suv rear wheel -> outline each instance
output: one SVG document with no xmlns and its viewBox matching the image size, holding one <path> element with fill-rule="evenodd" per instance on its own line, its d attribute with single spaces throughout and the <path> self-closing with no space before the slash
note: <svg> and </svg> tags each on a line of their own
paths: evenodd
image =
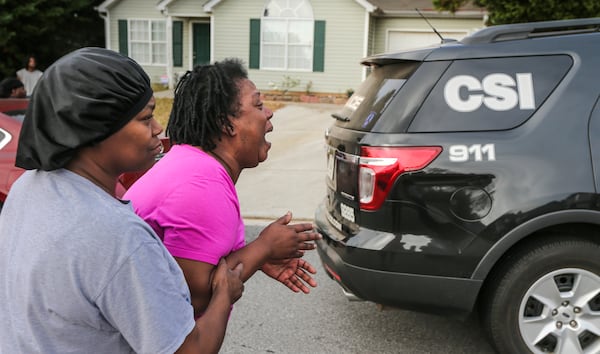
<svg viewBox="0 0 600 354">
<path fill-rule="evenodd" d="M 600 349 L 600 245 L 572 237 L 528 246 L 516 254 L 507 258 L 504 264 L 488 284 L 487 293 L 482 310 L 484 327 L 499 352 L 504 353 L 598 353 Z"/>
</svg>

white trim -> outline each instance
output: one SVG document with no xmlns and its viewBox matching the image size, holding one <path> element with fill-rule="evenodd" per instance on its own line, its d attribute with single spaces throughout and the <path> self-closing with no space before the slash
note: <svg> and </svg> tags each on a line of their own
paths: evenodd
<svg viewBox="0 0 600 354">
<path fill-rule="evenodd" d="M 175 0 L 162 0 L 157 4 L 156 8 L 161 11 L 161 12 L 166 10 L 168 5 L 174 1 Z"/>
<path fill-rule="evenodd" d="M 363 55 L 361 56 L 365 57 L 369 54 L 368 51 L 369 40 L 370 30 L 370 15 L 368 11 L 365 11 L 364 31 L 363 48 Z M 367 74 L 367 67 L 363 65 L 362 67 L 361 80 L 362 81 L 366 80 Z"/>
<path fill-rule="evenodd" d="M 207 19 L 211 16 L 207 14 L 199 14 L 181 13 L 171 12 L 167 12 L 168 14 L 169 15 L 173 17 L 184 18 L 188 19 L 189 18 L 201 19 L 202 18 Z"/>
<path fill-rule="evenodd" d="M 108 12 L 99 12 L 99 16 L 103 19 L 104 25 L 105 44 L 105 48 L 107 49 L 111 49 L 110 25 L 110 17 Z"/>
<path fill-rule="evenodd" d="M 163 0 L 159 2 L 159 3 L 156 7 L 159 11 L 165 15 L 169 15 L 173 17 L 193 18 L 194 17 L 208 17 L 210 16 L 206 13 L 200 14 L 193 14 L 182 12 L 184 13 L 171 13 L 168 7 L 177 0 Z"/>
<path fill-rule="evenodd" d="M 315 18 L 297 18 L 279 17 L 269 18 L 261 17 L 261 25 L 260 58 L 260 70 L 275 70 L 308 72 L 312 72 L 313 68 L 314 50 L 315 44 L 313 40 L 314 36 Z M 285 21 L 285 32 L 286 34 L 284 42 L 268 42 L 267 45 L 272 44 L 283 45 L 284 51 L 284 67 L 270 67 L 264 66 L 263 61 L 264 47 L 265 43 L 263 39 L 263 29 L 264 31 L 263 23 L 268 22 L 269 21 Z M 288 39 L 290 30 L 294 21 L 307 23 L 310 22 L 311 34 L 309 42 L 305 43 L 296 43 L 290 44 Z M 310 47 L 310 54 L 308 68 L 289 68 L 290 50 L 292 47 Z"/>
<path fill-rule="evenodd" d="M 173 39 L 173 23 L 172 16 L 167 16 L 166 31 L 167 31 L 166 36 L 167 41 L 166 46 L 167 55 L 166 60 L 166 73 L 168 81 L 168 85 L 169 89 L 173 89 L 174 87 L 173 83 L 174 79 L 173 74 L 173 47 L 172 43 Z"/>
<path fill-rule="evenodd" d="M 1 128 L 0 127 L 0 132 L 4 133 L 5 135 L 5 137 L 1 140 L 0 141 L 0 149 L 4 148 L 12 139 L 12 135 L 7 131 Z"/>
<path fill-rule="evenodd" d="M 219 4 L 222 0 L 212 0 L 208 2 L 203 6 L 204 11 L 207 12 L 212 12 L 213 7 Z"/>
<path fill-rule="evenodd" d="M 369 13 L 375 12 L 378 8 L 366 0 L 355 0 L 358 4 L 365 8 Z M 206 3 L 203 7 L 204 11 L 208 13 L 212 12 L 214 7 L 223 1 L 224 0 L 210 0 L 210 1 Z M 166 0 L 164 1 L 168 1 L 170 0 Z"/>
<path fill-rule="evenodd" d="M 186 69 L 183 70 L 192 70 L 194 65 L 193 62 L 193 25 L 194 23 L 198 23 L 198 21 L 191 21 L 191 19 L 188 23 L 188 61 L 187 59 L 188 64 L 188 68 Z"/>
<path fill-rule="evenodd" d="M 162 43 L 161 41 L 152 41 L 152 22 L 165 22 L 165 51 L 167 51 L 168 39 L 167 19 L 164 17 L 160 18 L 127 18 L 127 43 L 129 56 L 133 58 L 132 48 L 131 47 L 132 41 L 130 36 L 131 30 L 131 21 L 144 21 L 149 23 L 149 38 L 148 42 L 150 45 L 150 53 L 151 55 L 150 60 L 152 60 L 152 44 L 157 43 Z M 166 57 L 166 63 L 155 63 L 151 62 L 149 63 L 143 62 L 138 59 L 135 59 L 140 65 L 145 66 L 151 66 L 164 67 L 169 61 L 169 52 L 165 53 Z"/>
<path fill-rule="evenodd" d="M 355 0 L 356 2 L 367 10 L 367 12 L 371 13 L 378 9 L 377 8 L 377 7 L 365 0 Z"/>
<path fill-rule="evenodd" d="M 210 18 L 209 26 L 210 34 L 210 63 L 212 63 L 216 60 L 214 58 L 215 48 L 214 46 L 215 40 L 214 36 L 215 30 L 214 16 L 211 15 Z"/>
<path fill-rule="evenodd" d="M 121 0 L 105 0 L 105 1 L 100 4 L 100 5 L 96 7 L 96 10 L 100 12 L 107 12 L 109 7 L 113 5 L 113 3 L 120 1 Z"/>
<path fill-rule="evenodd" d="M 433 10 L 421 10 L 421 13 L 427 18 L 441 18 L 464 19 L 475 19 L 484 18 L 487 16 L 487 12 L 483 9 L 480 11 L 474 10 L 458 11 L 453 14 L 448 11 L 444 11 L 440 12 Z M 390 11 L 386 11 L 378 16 L 385 17 L 404 17 L 409 18 L 420 17 L 420 15 L 413 10 L 394 10 Z"/>
</svg>

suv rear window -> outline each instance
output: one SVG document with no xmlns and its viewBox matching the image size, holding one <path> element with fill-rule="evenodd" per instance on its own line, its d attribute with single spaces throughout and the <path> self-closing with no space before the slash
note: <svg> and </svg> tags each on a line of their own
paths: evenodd
<svg viewBox="0 0 600 354">
<path fill-rule="evenodd" d="M 408 129 L 409 132 L 440 132 L 502 130 L 514 128 L 529 119 L 555 89 L 572 65 L 572 57 L 565 55 L 555 55 L 553 56 L 539 56 L 459 60 L 452 62 L 428 96 Z"/>
<path fill-rule="evenodd" d="M 397 94 L 409 77 L 422 62 L 403 62 L 382 66 L 373 66 L 370 74 L 353 95 L 347 101 L 341 112 L 334 115 L 338 120 L 336 124 L 345 128 L 362 131 L 369 131 L 379 119 L 381 114 Z"/>
</svg>

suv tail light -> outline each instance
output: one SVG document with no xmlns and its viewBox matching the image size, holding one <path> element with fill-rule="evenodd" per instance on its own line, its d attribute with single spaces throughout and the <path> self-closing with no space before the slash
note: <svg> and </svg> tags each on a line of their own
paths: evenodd
<svg viewBox="0 0 600 354">
<path fill-rule="evenodd" d="M 417 171 L 424 168 L 436 158 L 443 149 L 438 146 L 412 147 L 377 147 L 363 146 L 361 150 L 359 173 L 359 190 L 360 208 L 363 210 L 376 210 L 381 207 L 397 177 L 406 172 L 413 171 Z"/>
</svg>

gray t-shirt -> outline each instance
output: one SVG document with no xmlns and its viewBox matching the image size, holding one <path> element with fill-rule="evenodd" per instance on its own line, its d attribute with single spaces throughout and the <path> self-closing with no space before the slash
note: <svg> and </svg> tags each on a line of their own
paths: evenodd
<svg viewBox="0 0 600 354">
<path fill-rule="evenodd" d="M 149 226 L 136 216 L 130 205 L 114 199 L 88 180 L 67 170 L 52 171 L 27 171 L 13 185 L 0 216 L 0 353 L 172 353 L 179 347 L 195 325 L 189 292 L 182 271 Z"/>
</svg>

